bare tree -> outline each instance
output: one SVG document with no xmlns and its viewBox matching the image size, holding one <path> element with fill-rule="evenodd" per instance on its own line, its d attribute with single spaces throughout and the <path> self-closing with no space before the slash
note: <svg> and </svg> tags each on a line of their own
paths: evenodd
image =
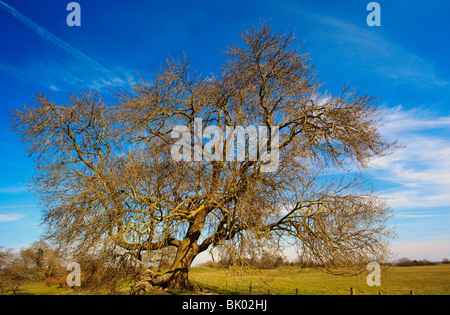
<svg viewBox="0 0 450 315">
<path fill-rule="evenodd" d="M 11 294 L 15 295 L 21 285 L 32 280 L 28 267 L 26 264 L 27 262 L 23 260 L 20 256 L 11 249 L 3 250 L 3 246 L 0 246 L 0 295 Z"/>
<path fill-rule="evenodd" d="M 373 193 L 362 172 L 369 165 L 371 158 L 387 154 L 395 145 L 384 140 L 379 131 L 377 100 L 346 88 L 337 96 L 320 92 L 323 85 L 317 78 L 308 55 L 302 53 L 292 33 L 284 34 L 272 31 L 270 24 L 262 23 L 261 28 L 242 33 L 242 43 L 228 48 L 225 63 L 218 76 L 205 77 L 191 71 L 188 58 L 168 59 L 164 67 L 147 82 L 143 79 L 125 91 L 116 91 L 114 101 L 108 103 L 100 94 L 90 91 L 78 93 L 59 103 L 43 94 L 37 94 L 31 105 L 12 113 L 12 128 L 27 146 L 27 152 L 36 159 L 37 173 L 32 184 L 41 199 L 50 238 L 71 243 L 81 248 L 115 247 L 120 252 L 140 259 L 142 252 L 159 250 L 171 246 L 176 248 L 176 255 L 167 274 L 155 278 L 153 283 L 172 288 L 194 288 L 188 279 L 188 269 L 195 257 L 203 251 L 232 244 L 242 248 L 278 246 L 291 242 L 297 245 L 301 254 L 316 261 L 352 264 L 384 257 L 391 231 L 385 226 L 391 212 L 384 202 Z M 262 126 L 279 132 L 278 146 L 272 133 L 258 135 L 267 152 L 279 152 L 277 168 L 267 171 L 263 169 L 274 160 L 264 159 L 261 149 L 255 156 L 251 152 L 250 131 L 244 139 L 245 160 L 210 158 L 215 154 L 229 155 L 235 149 L 211 140 L 199 139 L 194 130 L 214 125 L 221 129 L 254 126 Z M 194 158 L 179 161 L 173 158 L 174 146 L 181 138 L 172 138 L 176 126 L 186 126 Z M 197 157 L 199 145 L 204 156 Z"/>
</svg>

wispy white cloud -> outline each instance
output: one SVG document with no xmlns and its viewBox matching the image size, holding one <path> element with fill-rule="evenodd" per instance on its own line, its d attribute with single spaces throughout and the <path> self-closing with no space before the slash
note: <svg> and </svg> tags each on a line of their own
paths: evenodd
<svg viewBox="0 0 450 315">
<path fill-rule="evenodd" d="M 344 24 L 336 34 L 342 40 L 354 43 L 355 45 L 350 45 L 351 48 L 344 49 L 344 53 L 350 49 L 354 50 L 353 54 L 357 54 L 364 57 L 363 62 L 371 66 L 369 71 L 388 78 L 395 79 L 397 83 L 412 83 L 420 82 L 428 85 L 445 86 L 450 83 L 446 80 L 441 78 L 436 74 L 435 67 L 432 61 L 426 59 L 410 51 L 396 43 L 391 42 L 376 34 L 367 35 L 369 30 L 349 24 Z"/>
<path fill-rule="evenodd" d="M 400 106 L 385 111 L 384 116 L 385 125 L 382 129 L 383 133 L 392 138 L 396 138 L 403 147 L 395 151 L 392 155 L 379 158 L 373 161 L 374 168 L 372 173 L 379 179 L 396 185 L 385 192 L 392 206 L 398 208 L 417 208 L 450 207 L 450 117 L 438 115 L 427 110 L 414 109 L 410 110 L 403 110 Z"/>
<path fill-rule="evenodd" d="M 19 21 L 21 22 L 44 39 L 52 43 L 56 46 L 62 49 L 66 52 L 82 61 L 87 63 L 95 69 L 106 72 L 110 71 L 89 57 L 50 32 L 19 12 L 15 9 L 4 2 L 0 0 L 0 7 L 9 13 Z"/>
<path fill-rule="evenodd" d="M 12 205 L 4 206 L 0 206 L 0 208 L 1 210 L 6 209 L 24 208 L 35 208 L 36 206 L 32 204 L 27 204 L 23 205 L 19 204 L 17 205 Z"/>
<path fill-rule="evenodd" d="M 18 184 L 16 185 L 12 185 L 1 187 L 0 188 L 0 194 L 12 194 L 28 192 L 28 189 L 26 185 Z"/>
<path fill-rule="evenodd" d="M 359 70 L 365 72 L 368 76 L 374 74 L 386 78 L 394 79 L 397 84 L 410 83 L 420 83 L 425 85 L 446 86 L 450 84 L 448 80 L 439 76 L 436 72 L 434 62 L 419 55 L 401 45 L 381 36 L 379 32 L 374 32 L 373 28 L 368 27 L 364 24 L 356 25 L 344 20 L 299 8 L 297 12 L 306 18 L 314 20 L 318 25 L 315 33 L 329 46 L 334 46 L 331 57 L 341 56 L 340 63 L 344 63 L 346 68 L 350 68 L 357 65 Z M 328 48 L 326 53 L 329 54 Z"/>
<path fill-rule="evenodd" d="M 15 77 L 20 80 L 26 82 L 31 82 L 45 86 L 54 91 L 64 90 L 66 87 L 85 88 L 91 88 L 99 90 L 105 87 L 114 87 L 123 85 L 124 81 L 118 77 L 105 77 L 98 73 L 93 72 L 85 65 L 76 64 L 65 61 L 58 61 L 50 57 L 46 57 L 45 59 L 33 60 L 20 66 L 16 66 L 9 64 L 0 62 L 0 71 Z"/>
<path fill-rule="evenodd" d="M 443 193 L 433 194 L 433 188 L 426 188 L 422 185 L 420 185 L 416 188 L 412 189 L 409 189 L 403 185 L 399 187 L 388 191 L 383 195 L 388 199 L 389 205 L 396 209 L 402 210 L 407 209 L 427 209 L 436 208 L 449 207 L 450 203 L 450 198 L 447 194 Z"/>
<path fill-rule="evenodd" d="M 397 217 L 402 218 L 426 218 L 437 217 L 440 215 L 436 214 L 424 214 L 406 213 L 401 213 L 403 214 L 398 214 Z"/>
<path fill-rule="evenodd" d="M 0 222 L 6 222 L 17 221 L 25 217 L 25 215 L 23 214 L 13 213 L 9 213 L 7 214 L 0 214 Z"/>
<path fill-rule="evenodd" d="M 27 17 L 9 5 L 0 0 L 0 8 L 12 15 L 17 20 L 25 25 L 31 30 L 43 39 L 49 42 L 71 56 L 76 58 L 78 61 L 75 66 L 70 67 L 66 64 L 62 65 L 50 59 L 45 62 L 39 61 L 34 61 L 26 70 L 6 64 L 0 64 L 0 70 L 23 80 L 28 80 L 37 83 L 43 83 L 53 90 L 58 90 L 57 82 L 63 81 L 64 83 L 79 87 L 91 87 L 95 89 L 99 89 L 105 86 L 119 86 L 127 83 L 114 73 L 88 56 Z M 48 73 L 47 77 L 42 78 L 44 73 Z"/>
<path fill-rule="evenodd" d="M 386 110 L 383 112 L 383 131 L 392 135 L 396 133 L 407 133 L 432 129 L 443 128 L 450 128 L 450 116 L 440 116 L 429 110 L 417 108 L 406 110 L 400 105 Z"/>
</svg>

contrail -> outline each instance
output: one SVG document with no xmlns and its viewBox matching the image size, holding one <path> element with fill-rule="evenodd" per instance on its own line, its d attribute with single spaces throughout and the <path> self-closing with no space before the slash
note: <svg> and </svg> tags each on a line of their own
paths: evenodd
<svg viewBox="0 0 450 315">
<path fill-rule="evenodd" d="M 69 44 L 56 36 L 52 33 L 34 22 L 27 17 L 22 14 L 12 7 L 0 0 L 0 7 L 9 13 L 19 21 L 21 22 L 44 39 L 49 41 L 66 52 L 67 53 L 88 64 L 97 70 L 107 73 L 111 75 L 111 71 L 106 68 L 95 61 Z"/>
</svg>

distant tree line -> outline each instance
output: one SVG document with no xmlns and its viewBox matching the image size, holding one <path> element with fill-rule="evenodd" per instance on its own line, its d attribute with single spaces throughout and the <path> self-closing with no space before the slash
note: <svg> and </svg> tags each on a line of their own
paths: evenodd
<svg viewBox="0 0 450 315">
<path fill-rule="evenodd" d="M 446 258 L 443 258 L 441 262 L 432 262 L 428 260 L 424 259 L 420 260 L 412 260 L 408 258 L 404 257 L 399 259 L 394 263 L 394 265 L 399 267 L 416 266 L 436 265 L 437 264 L 450 264 L 450 260 Z"/>
<path fill-rule="evenodd" d="M 327 265 L 323 263 L 315 262 L 310 260 L 306 261 L 299 258 L 293 261 L 290 261 L 280 255 L 264 255 L 260 257 L 244 258 L 222 257 L 217 261 L 209 260 L 198 265 L 199 267 L 222 268 L 227 268 L 239 266 L 241 267 L 245 266 L 257 269 L 271 269 L 283 266 L 296 266 L 306 268 L 322 268 L 334 266 L 334 267 L 339 268 L 340 266 L 330 261 Z M 426 259 L 418 260 L 414 260 L 404 257 L 393 262 L 381 263 L 383 265 L 388 265 L 400 267 L 436 265 L 441 264 L 450 264 L 450 259 L 444 258 L 439 262 L 433 262 Z"/>
</svg>

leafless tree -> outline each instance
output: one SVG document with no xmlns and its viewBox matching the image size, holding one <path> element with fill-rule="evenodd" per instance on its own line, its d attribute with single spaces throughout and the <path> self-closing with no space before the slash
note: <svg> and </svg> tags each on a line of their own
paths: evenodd
<svg viewBox="0 0 450 315">
<path fill-rule="evenodd" d="M 11 294 L 15 295 L 21 285 L 32 280 L 30 273 L 25 261 L 21 259 L 21 257 L 11 249 L 3 250 L 3 246 L 0 246 L 0 295 Z"/>
<path fill-rule="evenodd" d="M 99 93 L 84 91 L 58 102 L 43 94 L 36 94 L 32 104 L 12 113 L 12 128 L 26 145 L 28 153 L 35 158 L 37 170 L 33 183 L 34 190 L 41 198 L 49 237 L 85 248 L 113 247 L 138 259 L 142 252 L 159 250 L 171 246 L 176 248 L 177 252 L 168 273 L 154 279 L 154 283 L 176 289 L 193 287 L 188 278 L 188 268 L 199 253 L 222 246 L 234 246 L 248 249 L 256 245 L 265 249 L 291 242 L 298 246 L 300 254 L 316 261 L 352 264 L 384 257 L 391 232 L 386 225 L 391 210 L 371 189 L 363 173 L 372 158 L 388 154 L 396 146 L 382 138 L 376 99 L 347 88 L 336 96 L 322 92 L 323 85 L 317 78 L 309 56 L 302 52 L 292 33 L 283 34 L 273 31 L 268 23 L 262 23 L 260 27 L 242 33 L 242 42 L 226 49 L 226 62 L 217 76 L 205 77 L 191 70 L 188 58 L 169 58 L 159 72 L 148 81 L 143 78 L 129 90 L 115 91 L 113 101 L 107 101 Z M 213 125 L 220 128 L 245 126 L 279 127 L 279 146 L 272 145 L 270 132 L 262 142 L 271 150 L 279 149 L 279 164 L 276 170 L 265 172 L 261 169 L 269 162 L 263 159 L 250 159 L 247 151 L 245 161 L 211 160 L 174 161 L 171 150 L 178 139 L 172 138 L 172 132 L 177 125 L 187 126 L 193 138 L 196 118 L 202 118 L 202 128 Z M 202 148 L 209 146 L 210 153 L 227 152 L 227 146 L 212 145 L 203 139 Z"/>
</svg>

